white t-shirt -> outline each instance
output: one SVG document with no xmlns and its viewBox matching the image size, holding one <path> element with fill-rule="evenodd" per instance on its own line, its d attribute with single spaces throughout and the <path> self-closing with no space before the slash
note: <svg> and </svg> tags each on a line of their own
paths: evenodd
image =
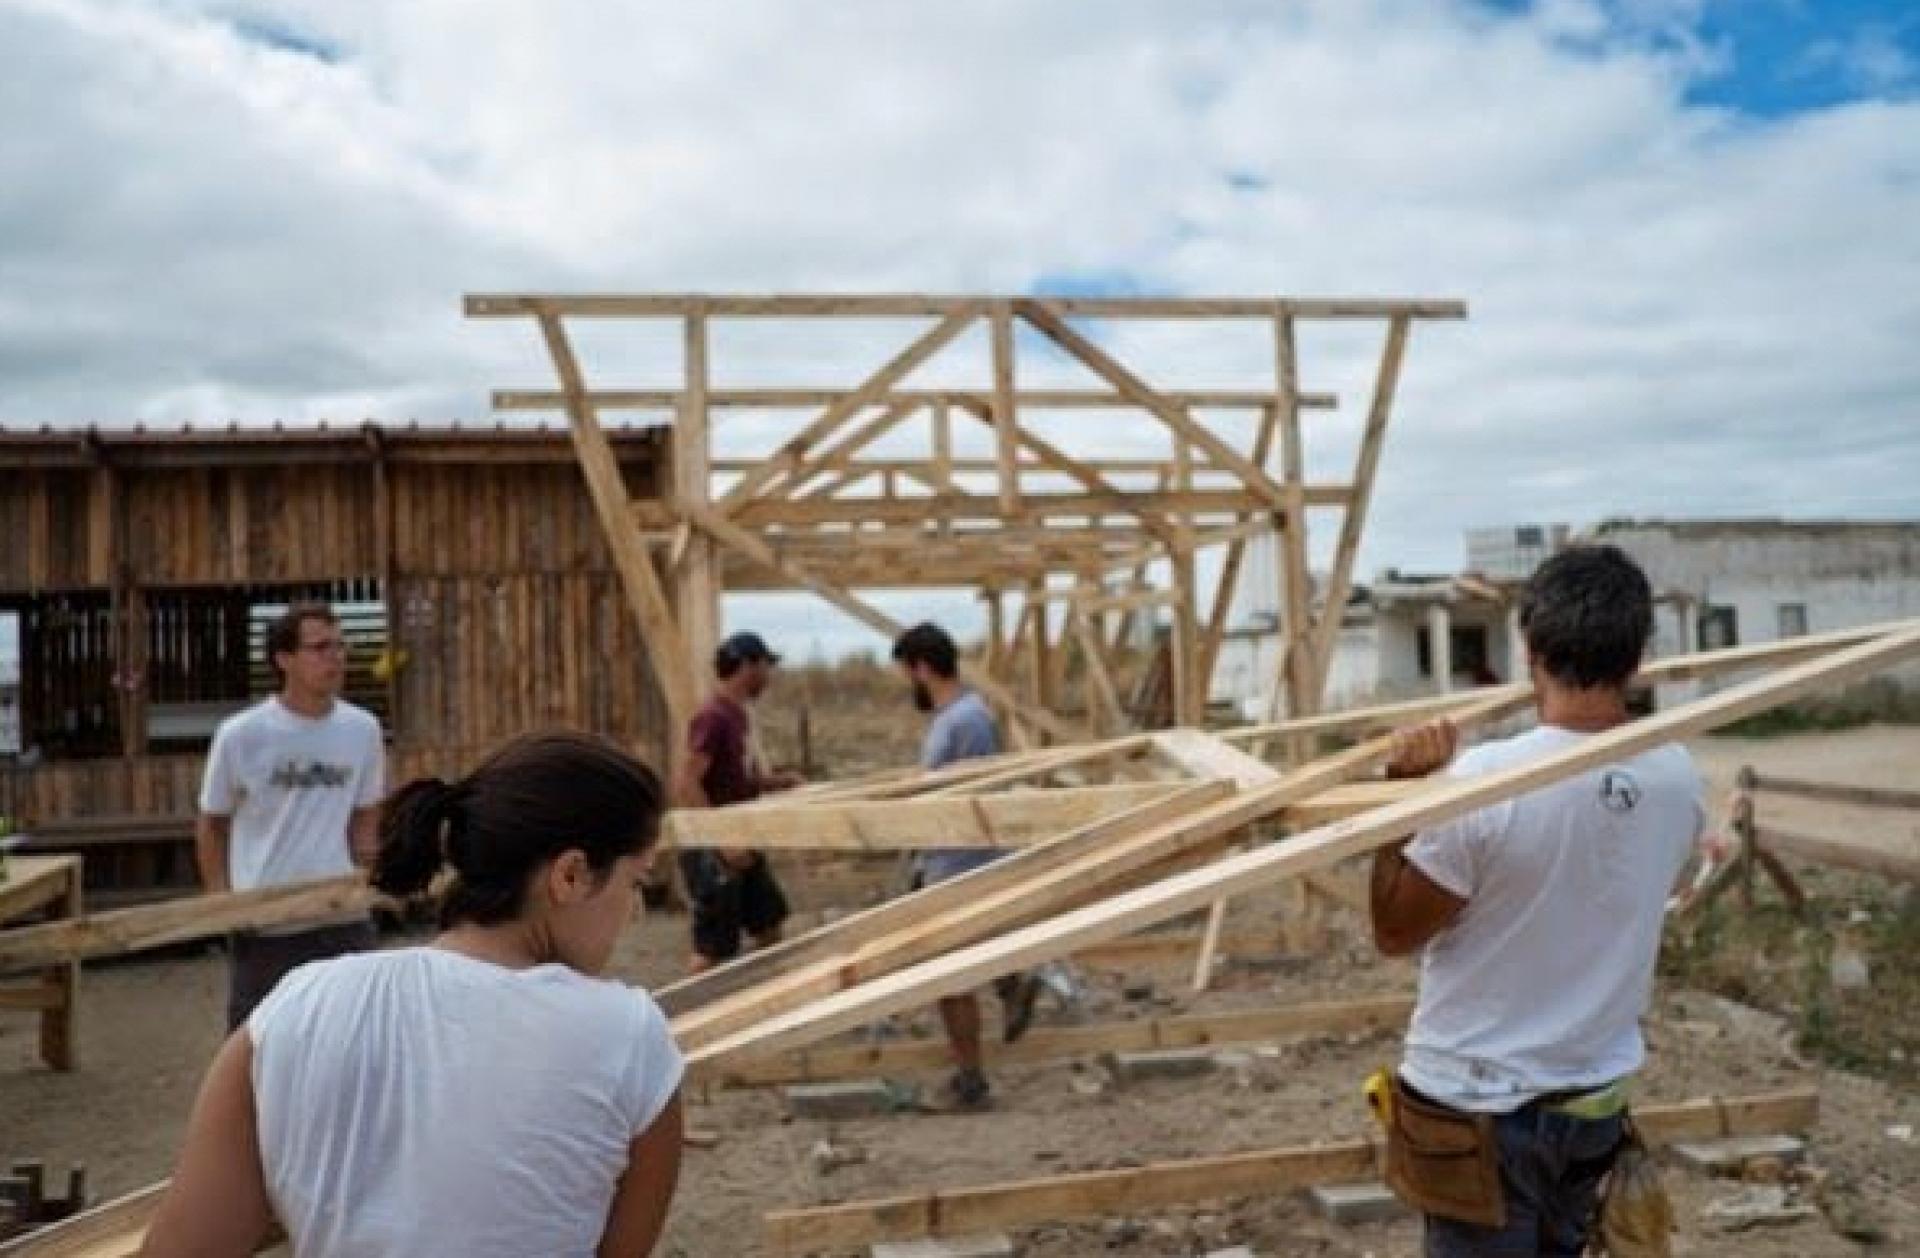
<svg viewBox="0 0 1920 1258">
<path fill-rule="evenodd" d="M 1670 744 L 1537 790 L 1420 833 L 1406 849 L 1407 859 L 1439 886 L 1467 900 L 1458 917 L 1424 949 L 1417 1006 L 1408 1034 L 1402 1073 L 1414 1087 L 1442 1102 L 1477 1112 L 1509 1112 L 1541 1093 L 1598 1086 L 1633 1073 L 1645 1058 L 1639 1022 L 1649 1002 L 1666 901 L 1704 825 L 1702 783 L 1685 748 Z M 1526 734 L 1468 749 L 1448 770 L 1449 777 L 1470 777 L 1524 764 L 1576 745 L 1589 735 L 1545 725 Z"/>
<path fill-rule="evenodd" d="M 370 712 L 337 699 L 326 716 L 316 719 L 300 716 L 273 696 L 222 722 L 212 742 L 199 799 L 201 812 L 230 817 L 229 878 L 235 890 L 328 878 L 353 871 L 348 829 L 353 811 L 379 803 L 384 789 L 384 754 L 379 722 Z"/>
<path fill-rule="evenodd" d="M 304 966 L 284 979 L 246 1023 L 254 1046 L 252 1077 L 266 1186 L 275 1212 L 302 1258 L 412 1258 L 426 1254 L 511 1257 L 592 1255 L 600 1242 L 633 1139 L 650 1127 L 679 1087 L 684 1065 L 662 1012 L 646 993 L 553 964 L 518 971 L 429 946 L 355 955 Z"/>
</svg>

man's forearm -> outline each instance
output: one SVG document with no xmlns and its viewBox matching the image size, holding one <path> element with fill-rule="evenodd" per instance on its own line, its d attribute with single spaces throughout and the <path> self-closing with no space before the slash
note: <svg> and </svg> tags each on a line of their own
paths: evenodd
<svg viewBox="0 0 1920 1258">
<path fill-rule="evenodd" d="M 1405 851 L 1409 838 L 1375 850 L 1372 861 L 1370 880 L 1370 902 L 1372 919 L 1376 924 L 1391 912 L 1395 888 L 1401 873 L 1407 864 Z"/>
<path fill-rule="evenodd" d="M 210 894 L 223 893 L 231 890 L 228 861 L 230 833 L 226 819 L 202 815 L 196 820 L 195 837 L 195 854 L 198 873 L 203 890 Z"/>
</svg>

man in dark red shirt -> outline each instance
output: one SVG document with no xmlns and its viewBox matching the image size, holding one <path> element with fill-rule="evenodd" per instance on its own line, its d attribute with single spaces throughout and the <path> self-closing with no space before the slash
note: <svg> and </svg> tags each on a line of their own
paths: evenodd
<svg viewBox="0 0 1920 1258">
<path fill-rule="evenodd" d="M 801 784 L 795 773 L 767 773 L 751 756 L 748 706 L 766 690 L 779 659 L 758 634 L 742 632 L 729 637 L 715 653 L 716 690 L 690 721 L 688 749 L 675 781 L 674 805 L 681 808 L 726 807 Z M 739 956 L 744 932 L 762 949 L 778 942 L 790 909 L 763 853 L 733 849 L 686 849 L 680 853 L 681 867 L 692 903 L 692 972 L 697 973 Z"/>
</svg>

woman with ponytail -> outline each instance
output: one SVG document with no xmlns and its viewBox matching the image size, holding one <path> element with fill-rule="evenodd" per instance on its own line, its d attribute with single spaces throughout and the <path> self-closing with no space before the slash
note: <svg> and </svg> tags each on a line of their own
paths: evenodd
<svg viewBox="0 0 1920 1258">
<path fill-rule="evenodd" d="M 395 897 L 421 893 L 446 868 L 441 934 L 430 944 L 313 963 L 291 973 L 228 1040 L 212 1066 L 193 1113 L 175 1177 L 149 1232 L 145 1255 L 248 1256 L 278 1219 L 298 1256 L 647 1255 L 661 1233 L 679 1170 L 681 1060 L 660 1010 L 645 993 L 598 977 L 640 904 L 638 886 L 650 863 L 663 799 L 654 773 L 604 740 L 552 733 L 512 741 L 461 782 L 415 781 L 390 798 L 372 883 Z"/>
</svg>

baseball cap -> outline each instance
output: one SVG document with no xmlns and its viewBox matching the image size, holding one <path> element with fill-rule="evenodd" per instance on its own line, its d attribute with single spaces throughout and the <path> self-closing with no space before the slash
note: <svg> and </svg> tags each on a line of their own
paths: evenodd
<svg viewBox="0 0 1920 1258">
<path fill-rule="evenodd" d="M 730 636 L 721 643 L 716 653 L 716 661 L 721 660 L 745 663 L 762 662 L 777 664 L 781 658 L 771 650 L 761 636 L 752 632 L 740 632 Z"/>
</svg>

